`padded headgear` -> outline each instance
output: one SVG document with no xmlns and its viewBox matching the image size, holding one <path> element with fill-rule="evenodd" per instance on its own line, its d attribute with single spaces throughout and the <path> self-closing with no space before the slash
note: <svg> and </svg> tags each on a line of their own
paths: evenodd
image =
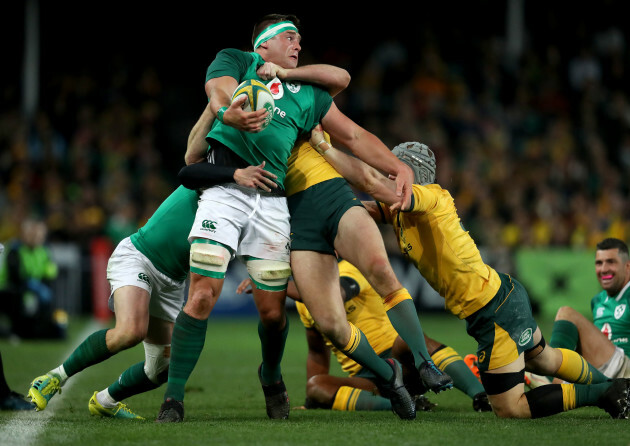
<svg viewBox="0 0 630 446">
<path fill-rule="evenodd" d="M 433 152 L 429 149 L 427 145 L 417 142 L 405 142 L 394 147 L 392 152 L 403 162 L 412 168 L 414 172 L 414 183 L 422 185 L 431 184 L 435 182 L 436 161 Z"/>
</svg>

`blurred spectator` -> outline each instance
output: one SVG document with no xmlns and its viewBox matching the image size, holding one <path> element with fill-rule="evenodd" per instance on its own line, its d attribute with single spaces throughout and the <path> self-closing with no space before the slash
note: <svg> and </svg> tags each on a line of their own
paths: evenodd
<svg viewBox="0 0 630 446">
<path fill-rule="evenodd" d="M 4 260 L 0 269 L 0 299 L 2 303 L 0 307 L 9 317 L 11 328 L 11 333 L 22 338 L 65 338 L 65 321 L 67 317 L 59 310 L 54 310 L 53 295 L 51 284 L 56 279 L 58 271 L 56 263 L 52 260 L 45 244 L 47 233 L 47 227 L 42 221 L 27 219 L 22 223 L 21 228 L 20 238 L 8 244 Z"/>
</svg>

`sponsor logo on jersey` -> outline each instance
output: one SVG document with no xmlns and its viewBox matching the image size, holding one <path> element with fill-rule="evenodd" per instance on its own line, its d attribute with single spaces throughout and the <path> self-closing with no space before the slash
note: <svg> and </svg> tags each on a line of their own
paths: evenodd
<svg viewBox="0 0 630 446">
<path fill-rule="evenodd" d="M 148 275 L 147 275 L 143 273 L 139 273 L 138 276 L 138 280 L 144 282 L 149 285 L 150 285 L 150 281 Z"/>
<path fill-rule="evenodd" d="M 604 313 L 604 307 L 598 307 L 596 313 L 596 317 L 602 317 Z"/>
<path fill-rule="evenodd" d="M 609 323 L 604 323 L 601 329 L 601 332 L 610 340 L 612 337 L 612 331 L 611 327 Z"/>
<path fill-rule="evenodd" d="M 620 319 L 623 315 L 626 309 L 626 304 L 621 304 L 617 306 L 614 311 L 614 318 L 616 319 Z"/>
<path fill-rule="evenodd" d="M 301 87 L 301 84 L 298 82 L 287 82 L 287 87 L 290 92 L 295 94 L 299 92 Z"/>
<path fill-rule="evenodd" d="M 267 86 L 271 92 L 274 100 L 277 100 L 283 97 L 284 93 L 284 89 L 283 86 L 281 82 L 278 78 L 275 78 L 267 84 Z"/>
<path fill-rule="evenodd" d="M 207 231 L 210 232 L 216 232 L 216 221 L 208 220 L 203 220 L 201 230 Z"/>
<path fill-rule="evenodd" d="M 532 336 L 532 328 L 528 328 L 522 332 L 519 339 L 518 343 L 520 346 L 524 346 L 531 340 Z"/>
<path fill-rule="evenodd" d="M 481 363 L 485 361 L 486 352 L 485 351 L 481 351 L 478 356 L 478 362 Z"/>
</svg>

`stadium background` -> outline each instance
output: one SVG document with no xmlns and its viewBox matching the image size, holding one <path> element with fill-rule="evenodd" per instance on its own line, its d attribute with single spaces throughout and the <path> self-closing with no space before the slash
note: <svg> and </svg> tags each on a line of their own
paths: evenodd
<svg viewBox="0 0 630 446">
<path fill-rule="evenodd" d="M 550 315 L 562 302 L 585 308 L 598 287 L 591 268 L 593 243 L 608 235 L 628 240 L 630 152 L 629 61 L 622 1 L 602 1 L 587 4 L 484 0 L 476 2 L 442 1 L 415 9 L 378 7 L 349 12 L 324 2 L 315 7 L 272 7 L 273 12 L 295 13 L 302 19 L 303 47 L 300 63 L 325 62 L 345 67 L 352 75 L 351 86 L 336 99 L 340 109 L 391 146 L 412 139 L 427 143 L 437 153 L 439 182 L 453 192 L 463 222 L 478 243 L 487 261 L 502 271 L 516 274 L 529 288 L 538 308 Z M 0 30 L 3 46 L 0 95 L 0 242 L 6 243 L 18 235 L 19 222 L 32 213 L 48 221 L 49 241 L 62 270 L 56 289 L 58 304 L 72 314 L 89 313 L 108 291 L 103 276 L 109 250 L 122 238 L 137 229 L 177 184 L 174 176 L 182 166 L 187 134 L 206 103 L 203 88 L 206 68 L 216 52 L 225 47 L 249 48 L 253 20 L 268 10 L 183 2 L 161 6 L 151 2 L 38 2 L 29 0 L 3 5 L 4 23 Z M 399 256 L 389 231 L 384 232 L 396 270 L 416 298 L 419 308 L 441 311 L 441 302 Z M 235 265 L 215 313 L 252 313 L 251 300 L 229 294 L 244 272 Z M 25 10 L 37 5 L 38 22 L 29 22 Z"/>
</svg>

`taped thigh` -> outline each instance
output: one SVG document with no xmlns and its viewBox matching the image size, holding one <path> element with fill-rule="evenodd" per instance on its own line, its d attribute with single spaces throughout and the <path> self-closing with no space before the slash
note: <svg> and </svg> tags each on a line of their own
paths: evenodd
<svg viewBox="0 0 630 446">
<path fill-rule="evenodd" d="M 281 291 L 286 289 L 289 277 L 291 276 L 290 264 L 287 262 L 249 258 L 246 262 L 247 269 L 252 282 L 260 289 L 270 291 Z"/>
<path fill-rule="evenodd" d="M 227 270 L 229 262 L 232 256 L 230 250 L 217 242 L 205 239 L 196 239 L 191 242 L 190 257 L 190 268 L 191 272 L 208 277 L 223 279 Z"/>
</svg>

